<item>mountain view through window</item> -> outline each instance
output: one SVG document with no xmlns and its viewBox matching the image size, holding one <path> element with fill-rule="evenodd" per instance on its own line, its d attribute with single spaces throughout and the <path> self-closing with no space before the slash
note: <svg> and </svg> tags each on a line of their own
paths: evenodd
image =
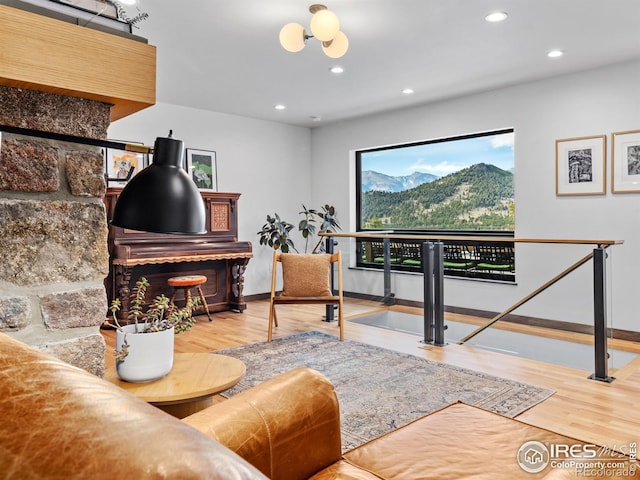
<svg viewBox="0 0 640 480">
<path fill-rule="evenodd" d="M 377 230 L 382 229 L 431 231 L 440 230 L 509 232 L 514 230 L 514 194 L 513 185 L 514 163 L 514 134 L 512 129 L 504 130 L 381 148 L 358 151 L 356 155 L 358 198 L 358 221 L 360 230 Z"/>
</svg>

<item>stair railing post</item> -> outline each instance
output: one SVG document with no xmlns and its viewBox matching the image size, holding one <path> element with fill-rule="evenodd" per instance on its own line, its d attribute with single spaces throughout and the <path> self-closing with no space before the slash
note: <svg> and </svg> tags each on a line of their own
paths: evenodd
<svg viewBox="0 0 640 480">
<path fill-rule="evenodd" d="M 324 322 L 332 322 L 336 321 L 334 311 L 334 305 L 325 305 L 325 315 Z M 336 243 L 332 236 L 328 236 L 325 241 L 325 249 L 326 253 L 330 254 L 334 253 L 335 249 L 334 247 Z M 330 285 L 331 291 L 335 296 L 335 274 L 334 269 L 332 264 L 330 271 Z"/>
<path fill-rule="evenodd" d="M 588 378 L 609 383 L 615 379 L 608 375 L 607 326 L 606 305 L 606 252 L 604 247 L 601 245 L 593 251 L 594 306 L 594 345 L 595 373 L 588 377 Z"/>
<path fill-rule="evenodd" d="M 434 308 L 433 313 L 434 335 L 434 345 L 438 346 L 442 346 L 446 345 L 444 334 L 445 329 L 444 320 L 444 247 L 443 242 L 435 242 L 433 249 L 433 302 Z"/>
<path fill-rule="evenodd" d="M 433 300 L 434 296 L 433 273 L 434 255 L 434 247 L 432 242 L 423 242 L 421 246 L 422 250 L 423 278 L 423 315 L 424 319 L 423 330 L 423 342 L 430 345 L 434 340 L 434 304 Z"/>
<path fill-rule="evenodd" d="M 383 255 L 384 259 L 383 268 L 384 268 L 383 273 L 384 288 L 383 293 L 383 305 L 388 306 L 394 305 L 395 301 L 394 299 L 394 295 L 391 291 L 391 257 L 390 238 L 383 238 Z"/>
</svg>

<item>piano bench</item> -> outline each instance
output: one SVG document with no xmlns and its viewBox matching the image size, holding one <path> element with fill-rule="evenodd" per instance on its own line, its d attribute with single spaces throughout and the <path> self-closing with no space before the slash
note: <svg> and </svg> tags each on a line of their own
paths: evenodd
<svg viewBox="0 0 640 480">
<path fill-rule="evenodd" d="M 178 289 L 183 289 L 186 303 L 189 303 L 191 299 L 191 288 L 196 288 L 198 292 L 203 307 L 208 317 L 209 321 L 212 321 L 207 302 L 200 286 L 201 285 L 207 282 L 207 277 L 203 275 L 188 275 L 186 276 L 182 276 L 172 277 L 167 280 L 168 285 L 174 288 L 174 291 L 170 301 L 173 303 Z"/>
</svg>

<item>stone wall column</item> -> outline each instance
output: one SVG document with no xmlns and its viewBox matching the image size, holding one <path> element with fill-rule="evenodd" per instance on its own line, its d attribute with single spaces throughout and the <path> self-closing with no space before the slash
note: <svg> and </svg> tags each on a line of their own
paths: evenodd
<svg viewBox="0 0 640 480">
<path fill-rule="evenodd" d="M 107 226 L 103 199 L 105 191 L 103 156 L 100 147 L 77 143 L 2 132 L 0 137 L 0 331 L 99 376 L 104 374 L 105 343 L 99 330 L 108 308 L 103 279 L 108 275 Z M 34 91 L 0 86 L 0 125 L 17 127 L 99 140 L 106 139 L 111 106 L 101 102 Z"/>
</svg>

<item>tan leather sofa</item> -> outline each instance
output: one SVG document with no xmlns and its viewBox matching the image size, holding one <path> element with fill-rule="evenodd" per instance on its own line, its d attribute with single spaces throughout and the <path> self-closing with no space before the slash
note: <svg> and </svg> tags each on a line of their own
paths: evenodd
<svg viewBox="0 0 640 480">
<path fill-rule="evenodd" d="M 265 479 L 264 475 L 234 453 L 180 421 L 138 399 L 112 384 L 86 372 L 33 349 L 0 333 L 0 478 L 15 480 L 50 479 L 122 480 L 157 479 Z"/>
<path fill-rule="evenodd" d="M 308 479 L 452 479 L 456 478 L 497 479 L 575 478 L 575 471 L 548 468 L 537 474 L 525 473 L 516 463 L 516 452 L 521 444 L 534 439 L 541 442 L 580 444 L 575 440 L 462 404 L 455 404 L 365 444 L 343 455 L 340 450 L 340 418 L 338 400 L 332 385 L 319 373 L 309 369 L 292 370 L 180 421 L 136 398 L 112 384 L 0 334 L 0 478 L 5 479 L 227 479 L 241 480 L 269 478 L 283 480 Z"/>
</svg>

